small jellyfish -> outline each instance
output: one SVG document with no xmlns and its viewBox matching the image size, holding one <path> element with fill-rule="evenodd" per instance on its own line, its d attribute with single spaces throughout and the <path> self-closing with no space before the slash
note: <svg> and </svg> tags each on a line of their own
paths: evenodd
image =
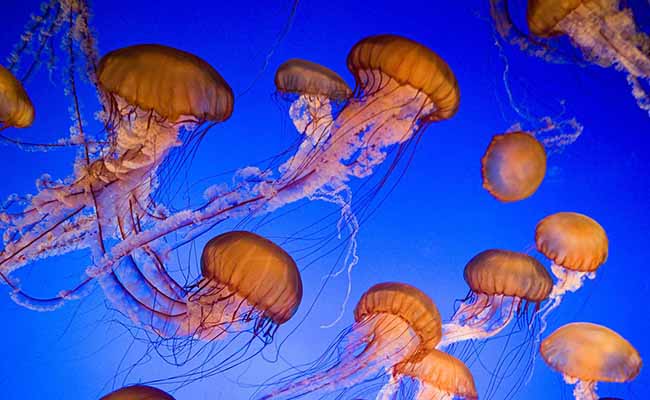
<svg viewBox="0 0 650 400">
<path fill-rule="evenodd" d="M 604 326 L 591 323 L 578 322 L 580 323 L 570 323 L 559 328 L 542 341 L 540 348 L 540 352 L 547 365 L 562 374 L 566 383 L 575 385 L 573 393 L 576 400 L 599 400 L 596 392 L 598 382 L 627 382 L 632 380 L 639 374 L 642 363 L 639 353 L 628 341 L 614 331 Z"/>
<path fill-rule="evenodd" d="M 232 231 L 215 237 L 206 243 L 201 256 L 201 280 L 188 287 L 182 287 L 162 268 L 151 273 L 146 269 L 138 269 L 132 258 L 127 258 L 110 274 L 103 275 L 98 279 L 108 298 L 136 323 L 137 327 L 144 327 L 158 336 L 164 345 L 166 339 L 170 339 L 173 353 L 170 358 L 174 363 L 183 364 L 181 354 L 184 349 L 192 349 L 182 340 L 210 342 L 222 341 L 224 350 L 234 335 L 251 334 L 243 349 L 236 349 L 234 354 L 243 353 L 258 339 L 264 346 L 271 342 L 278 327 L 289 320 L 295 313 L 302 298 L 302 283 L 299 271 L 292 257 L 276 244 L 254 233 L 242 231 Z M 212 367 L 202 366 L 203 370 L 226 368 L 235 358 L 228 358 L 225 351 L 218 351 L 227 360 Z"/>
<path fill-rule="evenodd" d="M 299 96 L 293 100 L 289 110 L 289 114 L 297 130 L 311 138 L 313 147 L 317 147 L 319 143 L 324 143 L 328 136 L 333 123 L 332 102 L 342 102 L 346 100 L 352 95 L 352 91 L 344 80 L 335 72 L 324 66 L 303 59 L 291 59 L 280 65 L 275 76 L 275 83 L 278 93 L 284 96 Z"/>
<path fill-rule="evenodd" d="M 551 270 L 558 280 L 554 285 L 549 297 L 551 301 L 545 305 L 542 311 L 542 333 L 546 326 L 545 321 L 548 314 L 560 305 L 563 295 L 567 292 L 575 292 L 582 286 L 585 278 L 594 279 L 597 269 L 606 261 L 608 253 L 608 240 L 605 230 L 594 220 L 582 214 L 571 212 L 561 212 L 544 217 L 536 226 L 535 235 L 536 246 L 539 251 L 552 261 Z"/>
<path fill-rule="evenodd" d="M 531 135 L 525 132 L 512 132 L 494 136 L 481 161 L 482 167 L 483 187 L 493 196 L 497 199 L 504 202 L 512 202 L 522 200 L 532 195 L 540 185 L 545 175 L 546 169 L 546 155 L 543 145 Z"/>
<path fill-rule="evenodd" d="M 465 267 L 464 277 L 470 288 L 470 292 L 452 318 L 450 322 L 443 324 L 443 336 L 440 347 L 461 341 L 476 339 L 486 339 L 494 336 L 500 332 L 515 318 L 524 315 L 530 303 L 535 304 L 536 310 L 542 301 L 548 298 L 552 288 L 552 278 L 540 262 L 532 257 L 521 253 L 505 250 L 486 250 L 473 257 Z"/>
<path fill-rule="evenodd" d="M 355 324 L 343 331 L 331 349 L 331 354 L 327 353 L 320 358 L 325 361 L 325 366 L 318 363 L 306 373 L 281 380 L 278 387 L 261 398 L 265 399 L 295 398 L 309 394 L 316 395 L 342 391 L 380 375 L 390 374 L 392 369 L 398 364 L 420 353 L 434 349 L 441 337 L 439 312 L 430 298 L 418 289 L 407 284 L 390 282 L 375 285 L 363 294 L 354 311 Z"/>
<path fill-rule="evenodd" d="M 478 399 L 474 379 L 468 367 L 460 360 L 444 352 L 435 349 L 398 364 L 394 369 L 394 373 L 398 378 L 404 388 L 400 388 L 400 393 L 408 390 L 408 386 L 413 383 L 417 386 L 416 393 L 408 398 L 418 400 L 446 400 L 457 399 L 474 400 Z"/>
<path fill-rule="evenodd" d="M 134 385 L 121 388 L 102 397 L 100 400 L 175 400 L 172 396 L 161 390 L 150 386 L 140 385 Z"/>
<path fill-rule="evenodd" d="M 22 84 L 9 70 L 0 65 L 0 131 L 9 127 L 22 128 L 29 127 L 33 122 L 35 113 L 33 105 Z"/>
</svg>

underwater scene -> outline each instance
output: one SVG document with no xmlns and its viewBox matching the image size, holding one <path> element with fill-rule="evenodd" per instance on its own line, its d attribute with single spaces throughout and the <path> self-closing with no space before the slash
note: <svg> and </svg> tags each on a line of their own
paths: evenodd
<svg viewBox="0 0 650 400">
<path fill-rule="evenodd" d="M 245 400 L 281 399 L 382 400 L 521 399 L 650 400 L 650 373 L 643 363 L 650 353 L 650 0 L 545 0 L 387 1 L 301 0 L 211 1 L 4 0 L 0 36 L 0 148 L 4 179 L 0 189 L 0 340 L 4 343 L 0 365 L 0 399 L 179 400 L 218 399 Z"/>
</svg>

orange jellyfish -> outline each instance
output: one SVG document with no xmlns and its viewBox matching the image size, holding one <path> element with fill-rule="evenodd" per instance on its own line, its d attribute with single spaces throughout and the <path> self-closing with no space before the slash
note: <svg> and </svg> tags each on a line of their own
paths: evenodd
<svg viewBox="0 0 650 400">
<path fill-rule="evenodd" d="M 278 387 L 262 397 L 264 399 L 282 399 L 295 398 L 309 394 L 314 395 L 345 391 L 358 384 L 381 375 L 390 374 L 392 369 L 399 363 L 409 359 L 417 354 L 434 349 L 441 337 L 441 323 L 437 308 L 430 298 L 418 289 L 407 284 L 390 282 L 375 285 L 363 294 L 354 311 L 355 324 L 342 332 L 337 341 L 323 357 L 306 373 L 281 380 Z"/>
<path fill-rule="evenodd" d="M 476 400 L 478 396 L 475 385 L 474 379 L 468 367 L 460 360 L 446 353 L 434 349 L 397 364 L 393 370 L 394 378 L 393 388 L 399 385 L 397 398 L 421 400 L 442 400 L 455 399 Z M 376 399 L 388 399 L 393 394 L 386 390 L 391 387 L 387 385 Z"/>
<path fill-rule="evenodd" d="M 543 146 L 531 135 L 525 132 L 512 132 L 494 136 L 481 161 L 482 167 L 483 187 L 493 196 L 500 201 L 507 202 L 519 201 L 532 195 L 540 185 L 545 175 L 546 169 L 546 154 Z"/>
<path fill-rule="evenodd" d="M 296 160 L 307 160 L 316 156 L 327 144 L 338 111 L 337 106 L 341 105 L 352 95 L 352 91 L 344 80 L 335 72 L 324 66 L 303 59 L 291 59 L 280 65 L 275 76 L 275 84 L 279 94 L 291 101 L 289 115 L 296 129 L 311 140 L 303 140 L 296 155 L 278 168 L 281 173 L 288 176 L 299 174 L 304 165 Z M 310 196 L 314 200 L 320 200 L 335 204 L 340 208 L 341 217 L 336 227 L 340 238 L 343 224 L 348 228 L 348 239 L 346 255 L 341 269 L 329 276 L 334 278 L 346 270 L 348 277 L 348 287 L 339 316 L 331 323 L 323 326 L 329 327 L 338 322 L 343 315 L 351 289 L 351 272 L 359 259 L 356 252 L 359 227 L 358 219 L 352 210 L 352 191 L 347 187 L 328 192 L 323 190 Z"/>
<path fill-rule="evenodd" d="M 278 327 L 293 316 L 302 298 L 302 284 L 300 274 L 294 260 L 281 247 L 254 233 L 242 231 L 234 231 L 219 235 L 207 242 L 201 256 L 201 279 L 188 287 L 182 287 L 164 270 L 149 271 L 145 268 L 140 269 L 131 257 L 126 259 L 110 274 L 103 275 L 98 279 L 108 298 L 140 327 L 144 327 L 158 336 L 161 345 L 168 345 L 164 340 L 170 339 L 172 354 L 170 358 L 174 363 L 183 364 L 181 355 L 184 350 L 192 347 L 182 340 L 215 343 L 220 340 L 226 346 L 233 335 L 244 336 L 248 334 L 250 338 L 244 349 L 258 341 L 263 345 L 270 343 Z M 226 356 L 224 352 L 218 351 L 226 360 L 211 367 L 203 365 L 202 376 L 222 370 L 239 361 L 245 352 L 239 353 L 242 349 L 235 349 L 234 355 Z"/>
<path fill-rule="evenodd" d="M 153 387 L 142 385 L 134 385 L 121 388 L 102 397 L 100 400 L 175 400 L 172 396 L 161 390 Z"/>
<path fill-rule="evenodd" d="M 354 46 L 348 55 L 347 64 L 356 81 L 356 89 L 334 120 L 327 139 L 320 147 L 323 151 L 315 152 L 305 149 L 292 157 L 283 165 L 294 166 L 267 190 L 274 189 L 274 198 L 267 203 L 270 208 L 279 203 L 284 204 L 298 197 L 303 198 L 305 193 L 313 193 L 317 190 L 328 196 L 348 189 L 347 182 L 351 177 L 363 178 L 372 174 L 374 168 L 386 159 L 391 146 L 405 144 L 431 122 L 444 120 L 453 116 L 458 108 L 460 94 L 455 76 L 444 60 L 430 49 L 412 40 L 394 35 L 378 35 L 363 39 Z M 280 191 L 275 187 L 284 182 L 285 186 Z M 397 149 L 399 155 L 405 149 Z"/>
<path fill-rule="evenodd" d="M 542 264 L 532 257 L 513 251 L 492 249 L 484 251 L 478 254 L 469 261 L 464 270 L 464 277 L 470 288 L 470 292 L 453 316 L 450 322 L 443 324 L 443 338 L 439 346 L 445 346 L 456 342 L 474 339 L 486 339 L 494 336 L 500 332 L 516 317 L 524 314 L 531 302 L 537 309 L 542 301 L 548 298 L 553 285 L 551 277 Z"/>
<path fill-rule="evenodd" d="M 279 94 L 289 98 L 292 102 L 289 114 L 297 130 L 311 138 L 314 148 L 326 140 L 333 123 L 332 103 L 339 103 L 345 101 L 352 95 L 352 91 L 344 80 L 335 72 L 324 66 L 303 59 L 290 59 L 281 65 L 276 72 L 275 79 L 275 84 Z"/>
<path fill-rule="evenodd" d="M 107 253 L 110 238 L 116 237 L 122 240 L 139 232 L 153 222 L 164 219 L 166 211 L 157 204 L 155 196 L 167 181 L 160 170 L 172 149 L 199 140 L 212 125 L 229 117 L 233 107 L 233 96 L 230 87 L 208 63 L 193 55 L 180 50 L 158 45 L 137 45 L 110 52 L 101 59 L 96 73 L 106 111 L 100 116 L 107 129 L 108 144 L 94 153 L 88 148 L 77 160 L 73 176 L 64 182 L 41 182 L 39 193 L 31 197 L 24 209 L 2 215 L 10 239 L 0 254 L 0 272 L 13 289 L 20 303 L 38 308 L 37 299 L 23 295 L 5 275 L 31 260 L 88 248 L 92 250 L 95 258 L 99 259 Z M 69 292 L 45 302 L 47 308 L 53 308 L 61 303 Z M 152 259 L 160 258 L 151 250 L 145 250 Z M 174 160 L 168 160 L 166 168 L 174 167 Z M 90 276 L 75 291 L 90 282 Z"/>
<path fill-rule="evenodd" d="M 539 251 L 552 261 L 551 270 L 558 280 L 554 285 L 549 297 L 550 301 L 544 307 L 542 315 L 543 331 L 546 326 L 545 322 L 547 315 L 561 303 L 562 298 L 566 292 L 575 292 L 582 286 L 585 278 L 594 279 L 597 269 L 606 261 L 608 253 L 608 240 L 605 230 L 594 220 L 582 214 L 571 212 L 561 212 L 544 217 L 536 226 L 535 235 L 536 246 Z"/>
<path fill-rule="evenodd" d="M 650 112 L 650 100 L 638 79 L 648 80 L 650 76 L 650 57 L 647 51 L 650 41 L 646 34 L 638 30 L 630 8 L 621 8 L 619 0 L 528 0 L 526 14 L 529 31 L 533 38 L 525 36 L 520 29 L 514 29 L 506 0 L 491 0 L 492 12 L 496 22 L 498 31 L 505 37 L 513 37 L 512 41 L 524 48 L 532 48 L 534 53 L 546 57 L 550 57 L 546 45 L 548 40 L 565 35 L 569 37 L 574 45 L 581 50 L 585 59 L 592 63 L 605 67 L 613 66 L 618 70 L 624 71 L 632 88 L 632 93 L 641 108 Z"/>
<path fill-rule="evenodd" d="M 628 341 L 614 331 L 604 326 L 591 323 L 580 322 L 566 324 L 544 339 L 540 347 L 540 353 L 548 366 L 562 374 L 566 383 L 575 385 L 573 393 L 576 400 L 599 400 L 596 392 L 598 382 L 627 382 L 632 380 L 639 374 L 642 363 L 639 353 Z"/>
<path fill-rule="evenodd" d="M 34 107 L 21 82 L 7 69 L 0 65 L 0 131 L 9 127 L 22 128 L 29 127 L 32 123 L 34 119 Z"/>
</svg>

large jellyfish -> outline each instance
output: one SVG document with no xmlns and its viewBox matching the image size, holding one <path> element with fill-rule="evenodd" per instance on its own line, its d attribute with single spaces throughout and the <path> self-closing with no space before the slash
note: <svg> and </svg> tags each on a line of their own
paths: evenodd
<svg viewBox="0 0 650 400">
<path fill-rule="evenodd" d="M 102 117 L 108 130 L 109 145 L 99 150 L 99 156 L 94 160 L 88 152 L 82 154 L 76 162 L 74 176 L 63 182 L 43 181 L 39 193 L 30 198 L 22 211 L 4 213 L 5 233 L 5 246 L 0 255 L 0 270 L 8 283 L 14 286 L 5 275 L 31 260 L 90 247 L 95 258 L 101 258 L 105 254 L 111 238 L 123 239 L 136 233 L 148 221 L 162 218 L 165 211 L 154 202 L 152 195 L 158 186 L 157 171 L 172 148 L 181 145 L 181 133 L 189 133 L 188 136 L 204 134 L 203 124 L 208 120 L 211 124 L 227 119 L 232 112 L 233 96 L 230 87 L 209 64 L 195 56 L 179 50 L 158 45 L 138 45 L 114 51 L 102 58 L 97 74 L 106 110 Z M 47 302 L 47 306 L 54 307 L 66 296 L 62 295 Z M 30 303 L 32 299 L 17 292 L 22 302 Z"/>
<path fill-rule="evenodd" d="M 439 346 L 443 347 L 456 342 L 475 339 L 486 339 L 497 335 L 515 318 L 525 314 L 530 303 L 535 304 L 536 313 L 540 303 L 549 297 L 552 287 L 552 279 L 542 264 L 532 257 L 513 251 L 492 249 L 481 252 L 471 259 L 465 267 L 464 277 L 470 288 L 470 292 L 456 311 L 450 321 L 442 325 L 443 337 Z"/>
<path fill-rule="evenodd" d="M 492 196 L 504 202 L 510 202 L 522 200 L 532 195 L 540 185 L 545 175 L 546 169 L 546 154 L 543 145 L 531 135 L 525 132 L 512 132 L 494 136 L 482 159 L 482 168 L 483 186 Z"/>
<path fill-rule="evenodd" d="M 7 69 L 0 65 L 0 132 L 8 127 L 23 128 L 28 127 L 32 124 L 34 117 L 34 107 L 21 82 Z"/>
<path fill-rule="evenodd" d="M 548 58 L 553 58 L 545 40 L 567 35 L 588 61 L 603 67 L 613 66 L 617 69 L 625 72 L 632 89 L 632 93 L 641 108 L 650 112 L 650 100 L 646 91 L 642 86 L 638 79 L 647 81 L 650 77 L 650 56 L 648 52 L 650 40 L 646 34 L 638 30 L 631 9 L 621 8 L 619 0 L 527 0 L 527 20 L 529 31 L 535 38 L 527 37 L 520 30 L 515 28 L 509 15 L 507 0 L 491 0 L 493 14 L 499 32 L 524 48 L 537 55 Z"/>
<path fill-rule="evenodd" d="M 134 385 L 121 388 L 102 397 L 100 400 L 175 400 L 172 396 L 161 390 L 150 386 L 140 385 Z"/>
<path fill-rule="evenodd" d="M 394 373 L 395 386 L 400 385 L 397 398 L 421 400 L 451 400 L 455 399 L 476 400 L 478 396 L 472 374 L 468 367 L 460 360 L 446 353 L 435 349 L 418 355 L 395 366 Z M 379 396 L 378 399 L 391 398 Z M 410 392 L 415 388 L 415 393 Z M 381 394 L 386 396 L 388 392 Z M 390 387 L 386 386 L 384 390 Z"/>
<path fill-rule="evenodd" d="M 594 220 L 584 215 L 572 212 L 560 212 L 546 217 L 538 223 L 535 232 L 535 238 L 537 249 L 553 262 L 551 266 L 552 272 L 558 280 L 554 285 L 549 295 L 550 300 L 542 310 L 542 323 L 541 334 L 546 326 L 546 318 L 550 312 L 559 306 L 565 293 L 577 291 L 583 284 L 585 278 L 594 279 L 597 269 L 606 261 L 608 253 L 608 239 L 604 229 Z"/>
<path fill-rule="evenodd" d="M 559 328 L 543 341 L 540 348 L 540 352 L 547 365 L 563 375 L 565 382 L 575 385 L 573 393 L 576 400 L 599 400 L 596 391 L 598 382 L 625 382 L 633 380 L 639 373 L 642 365 L 642 360 L 637 350 L 625 339 L 614 331 L 604 326 L 591 323 L 579 322 L 565 325 Z"/>
<path fill-rule="evenodd" d="M 291 377 L 278 383 L 278 387 L 262 397 L 266 399 L 295 398 L 309 394 L 324 394 L 339 391 L 344 391 L 378 375 L 389 374 L 396 365 L 416 355 L 434 349 L 441 337 L 439 313 L 435 305 L 428 296 L 415 287 L 404 283 L 380 283 L 372 287 L 362 295 L 354 311 L 355 323 L 343 332 L 331 349 L 332 354 L 325 354 L 313 368 L 297 377 Z"/>
<path fill-rule="evenodd" d="M 108 298 L 115 304 L 121 305 L 121 311 L 129 316 L 139 326 L 144 326 L 162 339 L 170 339 L 177 342 L 181 339 L 208 341 L 222 341 L 244 332 L 251 333 L 251 341 L 260 340 L 263 345 L 270 343 L 277 328 L 292 317 L 299 305 L 302 297 L 302 284 L 300 274 L 294 261 L 281 247 L 258 235 L 243 231 L 232 231 L 213 238 L 205 245 L 201 258 L 201 279 L 189 287 L 181 287 L 163 268 L 139 269 L 133 258 L 127 258 L 110 274 L 102 275 L 99 280 Z M 173 352 L 171 358 L 182 365 L 180 352 Z M 202 376 L 206 376 L 211 367 L 202 366 Z M 176 344 L 171 350 L 190 348 Z M 225 361 L 220 365 L 213 366 L 218 370 L 226 365 Z"/>
</svg>

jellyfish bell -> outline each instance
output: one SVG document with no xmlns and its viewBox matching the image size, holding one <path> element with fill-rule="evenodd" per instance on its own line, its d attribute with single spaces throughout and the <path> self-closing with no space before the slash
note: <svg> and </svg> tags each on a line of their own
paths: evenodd
<svg viewBox="0 0 650 400">
<path fill-rule="evenodd" d="M 8 127 L 23 128 L 31 126 L 33 122 L 35 113 L 33 105 L 21 82 L 8 70 L 0 64 L 0 131 Z"/>
<path fill-rule="evenodd" d="M 493 196 L 502 202 L 510 202 L 522 200 L 532 195 L 541 184 L 546 172 L 546 154 L 543 145 L 531 135 L 525 132 L 511 132 L 494 136 L 481 161 L 482 167 L 483 187 Z"/>
<path fill-rule="evenodd" d="M 639 353 L 628 341 L 614 331 L 604 326 L 590 323 L 579 322 L 565 325 L 561 327 L 544 339 L 540 347 L 540 352 L 547 365 L 563 375 L 565 381 L 570 384 L 575 384 L 574 397 L 578 400 L 598 400 L 596 392 L 598 382 L 627 382 L 632 380 L 639 374 L 642 363 Z"/>
<path fill-rule="evenodd" d="M 120 266 L 114 273 L 99 278 L 104 290 L 115 304 L 121 305 L 135 323 L 157 334 L 163 341 L 167 339 L 180 341 L 184 338 L 206 342 L 224 340 L 235 334 L 247 332 L 251 334 L 251 340 L 259 340 L 265 345 L 271 342 L 278 327 L 293 316 L 302 298 L 302 284 L 299 271 L 291 256 L 279 246 L 265 238 L 250 232 L 234 231 L 219 235 L 206 243 L 201 258 L 202 278 L 198 283 L 178 293 L 173 293 L 169 286 L 180 287 L 169 274 L 151 275 L 142 279 L 132 279 L 143 272 L 129 266 Z"/>
<path fill-rule="evenodd" d="M 546 304 L 542 319 L 560 304 L 565 292 L 576 292 L 583 284 L 585 278 L 594 279 L 597 269 L 606 261 L 608 254 L 608 239 L 605 231 L 600 224 L 588 216 L 573 212 L 560 212 L 545 217 L 537 224 L 535 232 L 535 241 L 538 250 L 552 261 L 551 270 L 558 280 L 554 285 L 549 297 L 551 301 Z"/>
<path fill-rule="evenodd" d="M 393 373 L 401 379 L 407 378 L 416 381 L 418 386 L 417 393 L 413 398 L 417 400 L 440 399 L 438 400 L 455 399 L 477 400 L 478 396 L 473 377 L 468 367 L 460 360 L 446 353 L 435 349 L 418 355 L 395 366 Z"/>
<path fill-rule="evenodd" d="M 440 316 L 436 306 L 428 296 L 415 287 L 401 283 L 389 282 L 375 285 L 363 294 L 354 311 L 354 324 L 340 335 L 337 342 L 331 349 L 334 363 L 326 365 L 324 370 L 318 364 L 303 375 L 282 380 L 279 385 L 261 398 L 268 399 L 295 398 L 309 394 L 323 394 L 344 390 L 378 375 L 390 374 L 395 365 L 416 355 L 434 349 L 441 337 L 441 328 Z M 329 359 L 326 354 L 321 359 Z"/>
<path fill-rule="evenodd" d="M 330 100 L 339 101 L 345 100 L 352 95 L 352 91 L 340 75 L 328 68 L 319 64 L 307 60 L 299 59 L 290 59 L 282 64 L 277 70 L 275 76 L 275 84 L 278 91 L 283 94 L 287 94 L 292 93 L 301 95 L 319 97 L 321 96 Z"/>
<path fill-rule="evenodd" d="M 491 0 L 492 11 L 498 30 L 502 37 L 510 39 L 523 49 L 530 50 L 532 54 L 552 60 L 553 56 L 546 43 L 565 34 L 581 52 L 587 61 L 605 67 L 612 66 L 626 73 L 628 82 L 632 88 L 632 93 L 640 108 L 650 112 L 650 103 L 647 92 L 638 80 L 642 79 L 646 81 L 650 78 L 650 59 L 646 50 L 650 42 L 650 38 L 637 28 L 631 8 L 622 8 L 619 0 L 529 0 L 527 4 L 526 17 L 530 35 L 526 36 L 520 29 L 514 29 L 506 1 L 502 0 Z"/>
<path fill-rule="evenodd" d="M 175 400 L 172 396 L 161 390 L 150 386 L 140 385 L 134 385 L 121 388 L 102 397 L 100 400 Z"/>
<path fill-rule="evenodd" d="M 443 325 L 443 338 L 439 346 L 444 346 L 461 341 L 475 339 L 487 339 L 499 333 L 515 318 L 520 316 L 530 303 L 535 304 L 536 309 L 547 298 L 552 288 L 552 279 L 544 267 L 533 257 L 513 251 L 492 249 L 481 252 L 471 259 L 465 267 L 464 277 L 470 288 L 470 293 L 453 316 L 451 321 Z"/>
</svg>

